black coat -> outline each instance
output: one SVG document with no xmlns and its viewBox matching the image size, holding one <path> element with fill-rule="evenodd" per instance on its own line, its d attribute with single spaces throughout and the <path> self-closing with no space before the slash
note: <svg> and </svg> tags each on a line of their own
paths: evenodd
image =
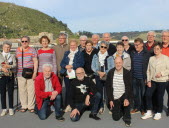
<svg viewBox="0 0 169 128">
<path fill-rule="evenodd" d="M 133 96 L 131 84 L 131 75 L 130 71 L 126 70 L 128 69 L 123 68 L 123 77 L 125 88 L 124 99 L 130 100 L 129 101 L 129 102 L 131 101 Z M 106 89 L 108 100 L 108 104 L 110 101 L 114 101 L 113 90 L 113 80 L 115 69 L 116 68 L 114 68 L 110 70 L 107 75 L 106 84 Z"/>
</svg>

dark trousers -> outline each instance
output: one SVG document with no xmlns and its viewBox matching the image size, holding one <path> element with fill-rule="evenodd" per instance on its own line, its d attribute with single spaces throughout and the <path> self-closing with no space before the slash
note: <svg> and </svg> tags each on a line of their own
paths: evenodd
<svg viewBox="0 0 169 128">
<path fill-rule="evenodd" d="M 37 113 L 39 117 L 41 120 L 45 120 L 47 117 L 47 113 L 49 113 L 49 109 L 50 111 L 49 106 L 49 105 L 51 101 L 50 102 L 50 98 L 48 98 L 44 100 L 42 106 L 40 110 L 37 109 Z M 55 111 L 55 116 L 61 116 L 61 109 L 60 111 L 61 107 L 61 97 L 62 96 L 58 95 L 57 96 L 55 99 L 54 101 L 53 99 Z"/>
<path fill-rule="evenodd" d="M 168 104 L 167 102 L 168 109 L 169 111 L 169 81 L 168 81 L 166 86 L 166 90 L 168 94 Z"/>
<path fill-rule="evenodd" d="M 91 112 L 93 114 L 97 114 L 98 108 L 99 103 L 101 98 L 101 94 L 97 92 L 90 100 Z M 76 114 L 76 116 L 71 118 L 72 121 L 74 122 L 78 121 L 83 113 L 87 107 L 84 102 L 82 103 L 78 103 L 74 106 L 79 110 L 80 114 L 81 115 Z"/>
<path fill-rule="evenodd" d="M 65 89 L 66 93 L 65 91 L 65 107 L 68 105 L 70 105 L 70 91 L 71 87 L 70 89 L 70 84 L 73 79 L 70 79 L 66 77 L 64 77 L 65 87 L 66 91 Z"/>
<path fill-rule="evenodd" d="M 144 79 L 140 79 L 134 78 L 132 80 L 133 91 L 134 97 L 134 109 L 139 109 L 137 110 L 144 111 L 145 109 L 145 103 L 144 105 L 145 101 L 145 88 L 146 88 L 145 84 Z"/>
<path fill-rule="evenodd" d="M 11 77 L 7 76 L 2 76 L 0 79 L 0 87 L 1 97 L 1 101 L 2 109 L 6 109 L 7 108 L 6 105 L 6 90 L 8 90 L 8 96 L 9 108 L 12 109 L 13 109 L 13 98 L 14 84 L 14 76 Z"/>
<path fill-rule="evenodd" d="M 168 82 L 157 82 L 151 81 L 151 87 L 147 87 L 146 94 L 146 104 L 147 110 L 152 110 L 153 108 L 152 101 L 152 97 L 155 92 L 157 94 L 155 94 L 157 99 L 155 100 L 157 101 L 156 104 L 157 109 L 156 107 L 158 113 L 161 113 L 163 109 L 163 99 L 165 91 L 165 90 L 167 83 Z"/>
<path fill-rule="evenodd" d="M 124 95 L 122 96 L 118 99 L 113 101 L 114 105 L 113 109 L 112 110 L 112 116 L 113 120 L 117 121 L 120 120 L 120 119 L 123 115 L 123 118 L 124 122 L 129 121 L 131 120 L 130 109 L 130 103 L 128 106 L 124 106 L 124 102 L 125 98 L 124 100 Z"/>
<path fill-rule="evenodd" d="M 104 101 L 106 98 L 105 99 L 106 95 L 102 92 L 106 92 L 104 91 L 105 87 L 104 89 L 105 85 L 105 81 L 99 79 L 101 78 L 99 76 L 95 76 L 96 83 L 96 87 L 101 95 L 101 101 L 99 105 L 99 108 L 104 108 Z"/>
</svg>

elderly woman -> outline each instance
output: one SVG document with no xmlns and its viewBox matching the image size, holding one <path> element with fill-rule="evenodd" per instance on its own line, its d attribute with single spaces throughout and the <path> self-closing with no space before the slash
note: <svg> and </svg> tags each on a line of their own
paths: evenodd
<svg viewBox="0 0 169 128">
<path fill-rule="evenodd" d="M 78 42 L 75 40 L 71 40 L 70 43 L 70 50 L 65 52 L 65 53 L 60 65 L 61 67 L 61 69 L 60 73 L 64 75 L 64 79 L 66 90 L 65 102 L 65 106 L 67 106 L 65 110 L 65 112 L 66 112 L 70 111 L 71 107 L 70 109 L 69 97 L 70 99 L 70 83 L 73 79 L 74 78 L 75 78 L 75 76 L 74 72 L 77 68 L 85 66 L 84 65 L 84 56 L 82 52 L 78 50 Z M 74 74 L 74 77 L 71 74 L 71 77 L 69 73 L 72 73 Z M 69 77 L 68 75 L 69 74 Z"/>
<path fill-rule="evenodd" d="M 3 52 L 1 53 L 0 54 L 0 84 L 1 99 L 2 111 L 1 116 L 5 116 L 6 115 L 8 111 L 7 112 L 6 99 L 6 90 L 8 90 L 9 109 L 9 115 L 14 115 L 13 106 L 13 99 L 14 83 L 14 70 L 16 66 L 16 62 L 15 55 L 12 55 L 10 52 L 10 51 L 12 44 L 10 41 L 4 41 L 3 46 Z"/>
<path fill-rule="evenodd" d="M 34 81 L 37 75 L 38 62 L 37 58 L 37 54 L 34 48 L 30 47 L 29 48 L 30 38 L 27 36 L 23 36 L 21 39 L 21 47 L 18 47 L 16 51 L 17 65 L 17 75 L 19 91 L 19 95 L 21 103 L 22 108 L 21 106 L 20 112 L 25 112 L 28 110 L 32 113 L 34 112 L 35 102 L 34 82 Z"/>
<path fill-rule="evenodd" d="M 40 39 L 40 43 L 42 46 L 43 47 L 39 50 L 38 50 L 37 54 L 38 52 L 38 58 L 39 64 L 38 62 L 39 66 L 38 69 L 38 73 L 42 72 L 42 65 L 47 63 L 53 65 L 53 71 L 55 75 L 56 73 L 56 59 L 55 50 L 50 48 L 49 48 L 48 44 L 50 43 L 50 39 L 46 36 L 42 36 Z"/>
<path fill-rule="evenodd" d="M 134 45 L 131 45 L 129 42 L 129 38 L 127 36 L 123 36 L 121 39 L 121 40 L 124 45 L 124 51 L 130 55 L 133 50 L 135 50 Z"/>
<path fill-rule="evenodd" d="M 165 91 L 165 90 L 167 83 L 169 72 L 169 58 L 161 53 L 162 51 L 162 44 L 160 43 L 156 43 L 154 46 L 154 53 L 155 55 L 150 58 L 147 71 L 147 82 L 146 99 L 146 105 L 147 111 L 145 114 L 142 118 L 143 119 L 147 119 L 152 117 L 153 116 L 152 109 L 153 108 L 152 103 L 152 95 L 155 94 L 157 99 L 156 112 L 158 113 L 155 113 L 154 120 L 158 120 L 161 119 L 161 115 L 163 108 L 163 98 Z"/>
<path fill-rule="evenodd" d="M 123 67 L 128 70 L 132 69 L 131 68 L 131 62 L 130 55 L 124 51 L 124 44 L 122 42 L 118 42 L 116 45 L 117 52 L 113 54 L 115 55 L 113 55 L 114 59 L 115 59 L 115 58 L 120 56 L 123 60 Z"/>
<path fill-rule="evenodd" d="M 103 91 L 105 84 L 105 78 L 109 70 L 113 68 L 114 66 L 114 60 L 112 56 L 109 56 L 107 51 L 109 44 L 107 42 L 103 41 L 101 41 L 100 46 L 100 51 L 98 53 L 93 56 L 92 63 L 91 67 L 95 74 L 96 84 L 96 86 L 100 92 L 102 96 L 102 98 L 101 102 L 99 106 L 100 110 L 99 111 L 100 114 L 103 114 L 104 110 L 103 95 Z"/>
</svg>

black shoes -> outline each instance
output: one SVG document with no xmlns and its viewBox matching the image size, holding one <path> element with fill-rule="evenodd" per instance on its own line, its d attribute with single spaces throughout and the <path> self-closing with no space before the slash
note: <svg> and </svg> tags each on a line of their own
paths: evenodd
<svg viewBox="0 0 169 128">
<path fill-rule="evenodd" d="M 131 121 L 125 121 L 125 125 L 126 127 L 130 127 L 131 125 Z"/>
<path fill-rule="evenodd" d="M 166 113 L 166 116 L 169 116 L 169 108 Z"/>
<path fill-rule="evenodd" d="M 63 122 L 65 119 L 64 117 L 60 116 L 56 116 L 56 119 L 59 121 Z"/>
<path fill-rule="evenodd" d="M 89 118 L 92 118 L 96 120 L 100 120 L 102 119 L 98 117 L 97 114 L 91 114 L 93 113 L 89 114 Z"/>
</svg>

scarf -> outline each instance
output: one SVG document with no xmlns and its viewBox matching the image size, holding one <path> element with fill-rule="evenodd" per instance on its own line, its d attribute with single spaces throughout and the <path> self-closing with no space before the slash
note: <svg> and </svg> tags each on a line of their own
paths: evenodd
<svg viewBox="0 0 169 128">
<path fill-rule="evenodd" d="M 69 65 L 73 65 L 73 62 L 75 54 L 78 52 L 78 48 L 74 51 L 73 52 L 70 48 L 70 52 L 68 56 L 69 58 Z"/>
<path fill-rule="evenodd" d="M 104 61 L 106 57 L 107 56 L 108 56 L 107 50 L 103 55 L 99 50 L 98 57 L 99 55 L 99 61 L 101 66 L 104 66 Z"/>
</svg>

